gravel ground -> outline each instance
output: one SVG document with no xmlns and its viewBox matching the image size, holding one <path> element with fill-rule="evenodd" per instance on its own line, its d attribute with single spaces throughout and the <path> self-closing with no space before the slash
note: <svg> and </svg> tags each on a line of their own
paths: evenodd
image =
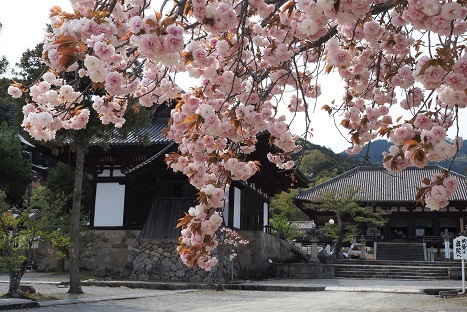
<svg viewBox="0 0 467 312">
<path fill-rule="evenodd" d="M 305 311 L 323 311 L 327 312 L 362 311 L 467 311 L 467 297 L 448 298 L 444 299 L 424 294 L 401 294 L 403 293 L 336 291 L 301 292 L 257 291 L 231 290 L 220 292 L 209 290 L 158 290 L 138 289 L 123 287 L 111 287 L 83 286 L 84 295 L 67 295 L 68 288 L 56 285 L 60 282 L 66 281 L 68 277 L 62 274 L 28 274 L 22 280 L 29 281 L 38 293 L 60 299 L 97 299 L 98 296 L 122 300 L 111 300 L 44 307 L 33 309 L 42 312 L 80 312 L 102 312 L 125 311 L 131 312 L 148 311 L 192 311 L 197 312 L 240 311 L 244 312 Z M 330 286 L 343 287 L 359 287 L 389 289 L 457 288 L 461 286 L 461 281 L 443 280 L 396 280 L 380 279 L 373 280 L 363 279 L 301 280 L 271 280 L 251 282 L 260 285 Z M 0 292 L 6 291 L 8 287 L 8 276 L 0 274 Z M 132 296 L 141 297 L 136 299 L 124 299 Z M 26 311 L 24 310 L 9 310 L 13 311 Z"/>
<path fill-rule="evenodd" d="M 98 312 L 129 311 L 133 312 L 146 311 L 177 311 L 208 312 L 221 311 L 225 312 L 236 311 L 274 312 L 279 311 L 324 311 L 328 312 L 361 311 L 467 311 L 467 297 L 450 298 L 444 299 L 422 294 L 404 294 L 369 292 L 340 292 L 332 291 L 310 292 L 276 292 L 254 291 L 240 291 L 232 290 L 221 292 L 206 290 L 195 290 L 169 291 L 102 287 L 82 287 L 89 297 L 94 292 L 100 295 L 113 296 L 126 296 L 134 293 L 147 295 L 143 298 L 104 301 L 92 303 L 84 303 L 46 307 L 34 309 L 40 312 Z M 60 289 L 57 293 L 65 293 L 67 289 Z M 47 290 L 41 286 L 36 288 L 40 291 Z M 24 310 L 9 310 L 13 311 L 26 311 Z"/>
</svg>

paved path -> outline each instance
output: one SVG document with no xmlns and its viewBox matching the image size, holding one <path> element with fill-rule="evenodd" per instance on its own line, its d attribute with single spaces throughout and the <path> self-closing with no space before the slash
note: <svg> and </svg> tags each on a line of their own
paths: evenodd
<svg viewBox="0 0 467 312">
<path fill-rule="evenodd" d="M 18 307 L 35 305 L 45 307 L 81 303 L 88 303 L 115 300 L 147 298 L 176 293 L 185 294 L 192 292 L 197 292 L 201 289 L 212 290 L 215 285 L 209 284 L 169 282 L 131 281 L 97 281 L 93 280 L 83 281 L 84 295 L 75 296 L 67 294 L 68 288 L 62 284 L 68 282 L 68 275 L 53 273 L 27 273 L 23 278 L 22 284 L 32 285 L 38 293 L 60 299 L 35 303 L 28 301 L 20 301 L 12 299 L 0 299 L 0 309 L 10 309 Z M 329 294 L 339 293 L 343 294 L 356 292 L 361 293 L 370 293 L 382 295 L 387 294 L 410 294 L 430 297 L 425 294 L 429 289 L 433 292 L 440 290 L 460 290 L 462 281 L 454 280 L 408 280 L 386 279 L 350 279 L 336 278 L 334 279 L 272 279 L 260 281 L 243 281 L 224 285 L 229 291 L 248 290 L 252 292 L 261 291 L 292 292 L 307 292 L 308 294 L 312 292 L 323 291 Z M 0 274 L 0 292 L 6 292 L 8 288 L 8 274 Z M 272 294 L 262 294 L 267 297 Z"/>
</svg>

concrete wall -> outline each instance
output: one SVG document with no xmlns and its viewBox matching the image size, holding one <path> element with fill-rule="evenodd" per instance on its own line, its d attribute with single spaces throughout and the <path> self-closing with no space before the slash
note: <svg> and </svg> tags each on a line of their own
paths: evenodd
<svg viewBox="0 0 467 312">
<path fill-rule="evenodd" d="M 289 245 L 282 240 L 276 237 L 266 233 L 258 231 L 238 231 L 240 235 L 249 240 L 249 244 L 245 245 L 240 245 L 238 249 L 238 259 L 235 260 L 239 263 L 240 272 L 238 274 L 246 278 L 257 279 L 261 279 L 270 277 L 274 277 L 275 271 L 273 263 L 284 263 L 303 262 L 296 253 L 292 251 Z"/>
<path fill-rule="evenodd" d="M 259 279 L 272 277 L 283 278 L 331 278 L 335 277 L 334 265 L 330 264 L 321 264 L 319 261 L 311 263 L 306 262 L 296 254 L 286 242 L 274 236 L 263 232 L 255 231 L 238 231 L 251 242 L 247 245 L 243 246 L 239 249 L 239 261 L 244 272 L 247 277 L 253 279 Z"/>
</svg>

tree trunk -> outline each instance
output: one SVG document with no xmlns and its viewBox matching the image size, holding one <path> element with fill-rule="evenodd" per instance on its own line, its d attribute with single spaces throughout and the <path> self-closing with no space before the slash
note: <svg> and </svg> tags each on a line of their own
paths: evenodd
<svg viewBox="0 0 467 312">
<path fill-rule="evenodd" d="M 337 223 L 338 229 L 336 242 L 334 250 L 334 253 L 337 259 L 339 259 L 341 255 L 342 242 L 343 238 L 343 223 L 339 215 L 335 218 L 337 219 Z"/>
<path fill-rule="evenodd" d="M 27 267 L 28 262 L 26 259 L 21 265 L 20 270 L 16 271 L 17 270 L 10 270 L 9 274 L 10 278 L 8 293 L 6 295 L 7 297 L 14 298 L 21 298 L 22 291 L 21 290 L 20 285 L 22 277 L 23 277 Z"/>
<path fill-rule="evenodd" d="M 79 294 L 83 293 L 81 286 L 79 268 L 80 264 L 79 257 L 80 218 L 82 190 L 84 166 L 85 150 L 84 138 L 83 133 L 78 132 L 76 142 L 76 154 L 75 175 L 71 221 L 70 239 L 71 243 L 69 254 L 69 259 L 70 263 L 69 267 L 70 283 L 70 288 L 68 293 L 75 294 Z"/>
<path fill-rule="evenodd" d="M 221 241 L 218 246 L 219 252 L 218 266 L 217 279 L 217 286 L 216 291 L 223 291 L 225 290 L 223 286 L 224 281 L 223 274 L 224 263 L 225 261 L 226 247 L 223 243 L 222 241 Z"/>
</svg>

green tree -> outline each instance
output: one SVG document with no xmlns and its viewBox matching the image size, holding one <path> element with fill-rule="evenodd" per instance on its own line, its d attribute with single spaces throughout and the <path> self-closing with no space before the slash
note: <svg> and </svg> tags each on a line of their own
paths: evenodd
<svg viewBox="0 0 467 312">
<path fill-rule="evenodd" d="M 34 84 L 35 80 L 39 78 L 46 68 L 42 58 L 43 43 L 39 43 L 32 49 L 28 49 L 22 53 L 19 63 L 17 63 L 13 73 L 24 85 L 29 85 Z"/>
<path fill-rule="evenodd" d="M 67 211 L 70 211 L 72 206 L 72 195 L 74 187 L 74 169 L 73 167 L 61 162 L 59 162 L 55 167 L 50 169 L 48 173 L 47 178 L 45 185 L 48 189 L 53 190 L 52 197 L 61 196 L 65 196 L 67 199 L 66 207 L 65 207 Z M 92 175 L 84 173 L 83 178 L 83 184 L 82 205 L 84 211 L 89 211 L 92 200 Z"/>
<path fill-rule="evenodd" d="M 16 113 L 19 112 L 18 108 L 21 101 L 18 101 L 18 99 L 15 99 L 10 96 L 7 91 L 9 86 L 11 85 L 13 81 L 7 78 L 1 78 L 0 81 L 0 124 L 6 122 L 9 127 L 13 127 Z"/>
<path fill-rule="evenodd" d="M 355 188 L 348 188 L 339 191 L 326 193 L 321 196 L 316 202 L 305 205 L 305 207 L 316 211 L 332 213 L 335 215 L 335 224 L 327 223 L 321 230 L 327 236 L 334 239 L 335 243 L 332 252 L 337 258 L 341 255 L 342 242 L 349 242 L 359 234 L 358 224 L 365 223 L 377 226 L 384 226 L 387 221 L 382 214 L 375 212 L 369 207 L 365 207 L 360 204 L 361 192 Z"/>
<path fill-rule="evenodd" d="M 354 167 L 355 165 L 354 161 L 347 158 L 341 155 L 337 155 L 332 151 L 324 147 L 307 142 L 304 144 L 304 153 L 294 160 L 299 163 L 299 169 L 312 180 L 311 184 L 316 185 L 324 182 Z M 293 237 L 294 230 L 292 226 L 293 221 L 304 221 L 310 218 L 293 203 L 293 197 L 297 194 L 298 190 L 292 190 L 289 192 L 283 192 L 275 196 L 271 201 L 271 211 L 272 217 L 270 221 L 271 226 L 275 229 L 276 235 L 289 238 Z"/>
<path fill-rule="evenodd" d="M 23 197 L 31 183 L 32 177 L 30 166 L 27 160 L 23 159 L 23 153 L 20 141 L 17 135 L 14 131 L 9 130 L 6 123 L 2 123 L 0 127 L 0 188 L 5 192 L 6 196 L 5 200 L 8 204 L 13 205 L 21 204 Z"/>
<path fill-rule="evenodd" d="M 11 126 L 12 126 L 14 114 L 15 114 L 15 107 L 14 103 L 18 103 L 17 99 L 13 99 L 8 95 L 7 90 L 9 86 L 13 82 L 9 79 L 5 78 L 1 78 L 0 81 L 0 123 L 7 122 Z M 7 70 L 9 63 L 5 56 L 0 56 L 0 75 L 4 74 Z M 0 32 L 2 28 L 2 24 L 0 22 Z"/>
<path fill-rule="evenodd" d="M 299 163 L 299 168 L 306 176 L 310 177 L 312 185 L 316 185 L 324 182 L 332 178 L 349 170 L 357 165 L 355 161 L 344 156 L 333 153 L 332 151 L 324 148 L 318 149 L 312 148 L 314 149 L 305 150 L 302 156 L 297 160 Z"/>
<path fill-rule="evenodd" d="M 306 220 L 309 218 L 293 203 L 293 197 L 297 194 L 298 190 L 290 190 L 290 192 L 283 192 L 275 196 L 271 201 L 271 210 L 270 208 L 271 216 L 269 223 L 272 228 L 273 234 L 282 239 L 286 240 L 290 240 L 295 237 L 297 228 L 293 221 Z"/>
<path fill-rule="evenodd" d="M 2 56 L 0 59 L 0 74 L 1 74 L 5 73 L 7 68 L 9 64 L 8 61 L 5 56 Z M 0 31 L 2 30 L 3 26 L 0 22 Z"/>
<path fill-rule="evenodd" d="M 36 190 L 32 197 L 31 204 L 24 208 L 14 209 L 5 201 L 6 197 L 5 193 L 0 190 L 0 248 L 2 255 L 0 261 L 1 267 L 9 272 L 10 280 L 8 292 L 5 296 L 18 298 L 23 296 L 20 286 L 21 280 L 28 267 L 34 263 L 36 247 L 42 242 L 53 237 L 57 232 L 57 213 L 61 208 L 61 203 L 59 202 L 49 205 L 46 199 L 47 193 L 45 189 L 41 188 Z"/>
<path fill-rule="evenodd" d="M 80 240 L 82 219 L 81 216 L 81 211 L 83 204 L 83 182 L 85 179 L 84 167 L 85 157 L 91 138 L 99 138 L 101 134 L 108 133 L 107 129 L 115 129 L 113 134 L 118 135 L 125 136 L 128 131 L 137 126 L 145 126 L 149 120 L 149 111 L 142 107 L 138 107 L 138 109 L 130 110 L 125 115 L 126 120 L 125 125 L 122 129 L 116 129 L 110 125 L 103 125 L 98 118 L 97 114 L 93 109 L 86 128 L 78 131 L 61 130 L 57 135 L 58 138 L 53 142 L 44 143 L 42 142 L 36 142 L 52 149 L 57 148 L 57 144 L 60 144 L 60 140 L 68 142 L 67 146 L 75 156 L 73 183 L 72 202 L 71 206 L 70 237 L 71 246 L 69 249 L 69 262 L 70 286 L 69 293 L 76 294 L 83 293 L 79 274 L 80 254 Z M 36 45 L 35 50 L 27 50 L 22 56 L 20 63 L 16 64 L 18 68 L 16 72 L 23 85 L 28 85 L 35 81 L 43 71 L 47 68 L 41 57 L 42 54 L 41 45 Z M 81 78 L 73 76 L 76 73 L 64 73 L 63 79 L 76 87 L 76 90 L 82 90 L 84 99 L 82 103 L 90 103 L 93 96 L 103 92 L 97 90 L 92 87 L 92 83 L 88 77 Z M 102 137 L 103 146 L 109 137 Z M 137 75 L 140 73 L 136 71 L 131 73 Z M 55 188 L 51 190 L 55 193 Z"/>
</svg>

